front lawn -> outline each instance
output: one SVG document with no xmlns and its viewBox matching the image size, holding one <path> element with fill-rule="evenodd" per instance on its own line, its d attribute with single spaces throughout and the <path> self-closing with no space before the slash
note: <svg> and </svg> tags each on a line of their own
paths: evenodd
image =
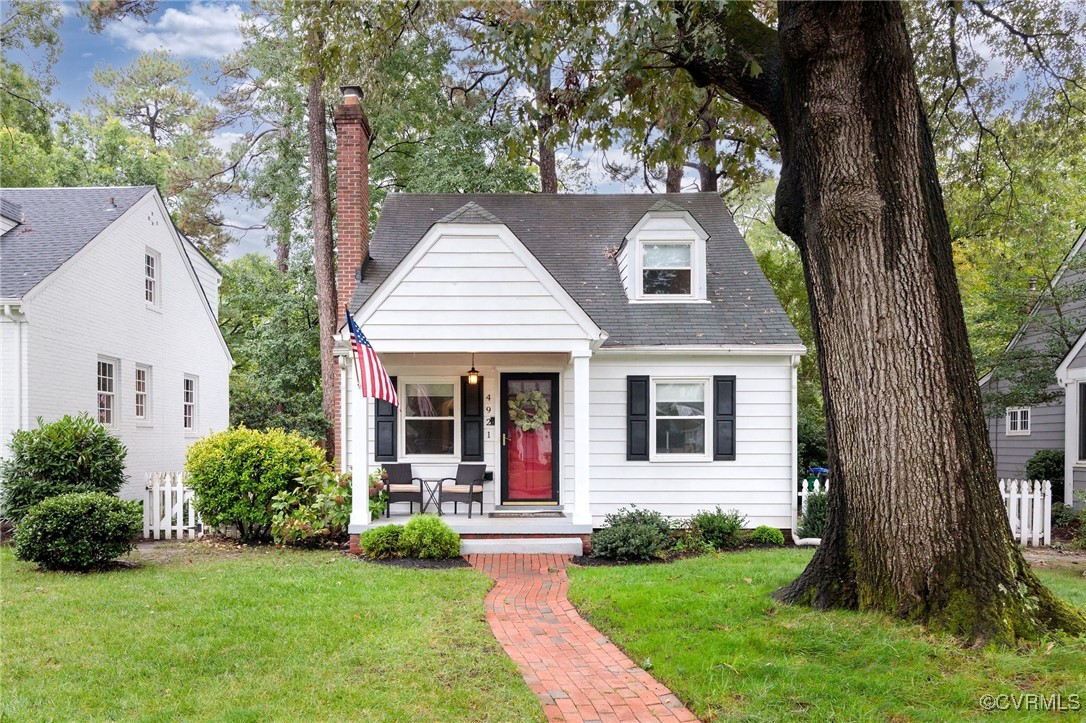
<svg viewBox="0 0 1086 723">
<path fill-rule="evenodd" d="M 1062 694 L 1066 705 L 1071 694 L 1078 694 L 1086 707 L 1086 640 L 1043 645 L 1027 653 L 963 650 L 955 641 L 881 615 L 840 612 L 827 613 L 775 604 L 768 595 L 797 576 L 811 557 L 810 550 L 781 549 L 690 559 L 666 565 L 570 568 L 570 598 L 586 618 L 671 689 L 702 719 L 779 721 L 802 716 L 812 720 L 948 720 L 961 717 L 982 717 L 979 696 L 1017 693 Z M 1038 572 L 1057 594 L 1086 608 L 1086 578 L 1082 578 L 1083 565 Z"/>
<path fill-rule="evenodd" d="M 269 549 L 223 550 L 198 543 L 157 547 L 140 568 L 85 575 L 36 572 L 31 565 L 15 561 L 10 549 L 0 550 L 2 658 L 0 718 L 7 720 L 168 720 L 191 719 L 231 721 L 362 720 L 542 720 L 542 709 L 496 641 L 484 619 L 483 598 L 492 583 L 474 570 L 407 570 L 362 563 L 331 552 L 304 552 Z"/>
</svg>

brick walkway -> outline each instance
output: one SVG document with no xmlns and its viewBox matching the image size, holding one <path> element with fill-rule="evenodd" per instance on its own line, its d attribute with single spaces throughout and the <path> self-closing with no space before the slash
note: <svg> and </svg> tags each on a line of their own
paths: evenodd
<svg viewBox="0 0 1086 723">
<path fill-rule="evenodd" d="M 525 680 L 542 703 L 547 718 L 551 721 L 695 721 L 696 717 L 664 686 L 635 664 L 612 643 L 578 614 L 567 598 L 568 581 L 565 569 L 570 557 L 561 555 L 470 555 L 466 557 L 472 566 L 494 578 L 496 583 L 486 599 L 487 619 L 497 639 L 519 667 Z"/>
</svg>

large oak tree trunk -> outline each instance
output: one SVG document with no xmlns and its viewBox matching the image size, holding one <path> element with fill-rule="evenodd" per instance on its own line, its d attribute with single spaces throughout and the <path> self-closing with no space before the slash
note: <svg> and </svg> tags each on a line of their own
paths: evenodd
<svg viewBox="0 0 1086 723">
<path fill-rule="evenodd" d="M 552 132 L 554 125 L 554 117 L 551 111 L 553 101 L 551 97 L 552 89 L 551 69 L 549 64 L 540 64 L 537 69 L 536 102 L 540 115 L 537 122 L 537 146 L 538 162 L 541 186 L 541 192 L 554 194 L 558 193 L 558 184 L 554 143 Z"/>
<path fill-rule="evenodd" d="M 327 139 L 327 112 L 322 93 L 323 85 L 323 71 L 315 70 L 309 81 L 307 101 L 307 128 L 311 175 L 311 199 L 314 241 L 314 269 L 317 298 L 322 386 L 322 411 L 326 420 L 335 420 L 336 390 L 338 383 L 338 370 L 334 356 L 334 348 L 339 309 L 336 290 L 334 246 L 332 232 Z M 335 451 L 335 431 L 330 423 L 326 433 L 325 452 L 331 462 Z"/>
<path fill-rule="evenodd" d="M 951 243 L 929 130 L 919 94 L 901 6 L 895 2 L 843 3 L 781 2 L 777 33 L 741 10 L 715 16 L 724 45 L 755 49 L 762 73 L 747 71 L 747 53 L 730 53 L 726 63 L 691 52 L 689 66 L 695 77 L 716 84 L 768 118 L 780 137 L 783 166 L 777 197 L 777 223 L 798 245 L 803 257 L 824 391 L 831 470 L 828 525 L 814 558 L 798 579 L 777 593 L 780 600 L 826 608 L 879 610 L 924 623 L 977 643 L 1039 637 L 1049 630 L 1086 631 L 1086 618 L 1051 594 L 1035 577 L 1012 539 L 998 488 L 954 271 Z"/>
</svg>

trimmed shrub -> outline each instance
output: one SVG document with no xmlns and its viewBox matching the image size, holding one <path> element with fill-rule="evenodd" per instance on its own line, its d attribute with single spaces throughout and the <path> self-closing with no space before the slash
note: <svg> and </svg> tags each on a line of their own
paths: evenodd
<svg viewBox="0 0 1086 723">
<path fill-rule="evenodd" d="M 1071 506 L 1060 502 L 1054 502 L 1052 506 L 1052 523 L 1053 527 L 1068 527 L 1080 521 L 1080 513 Z"/>
<path fill-rule="evenodd" d="M 1037 451 L 1026 463 L 1025 469 L 1027 480 L 1049 480 L 1052 484 L 1052 495 L 1053 503 L 1064 503 L 1064 488 L 1065 474 L 1064 466 L 1065 458 L 1063 449 L 1043 449 Z"/>
<path fill-rule="evenodd" d="M 366 531 L 360 537 L 359 544 L 364 554 L 375 559 L 386 559 L 401 556 L 401 539 L 404 528 L 400 525 L 389 524 Z"/>
<path fill-rule="evenodd" d="M 624 508 L 605 517 L 605 527 L 593 533 L 591 539 L 592 555 L 601 558 L 621 560 L 650 560 L 661 556 L 674 544 L 671 536 L 672 522 L 656 511 L 640 510 L 635 507 Z"/>
<path fill-rule="evenodd" d="M 242 540 L 257 541 L 268 539 L 274 516 L 273 500 L 278 493 L 291 490 L 298 476 L 315 467 L 322 468 L 325 463 L 324 451 L 298 433 L 276 429 L 260 431 L 239 427 L 205 437 L 190 446 L 186 460 L 187 483 L 196 493 L 196 505 L 206 526 L 236 525 Z"/>
<path fill-rule="evenodd" d="M 798 533 L 801 538 L 821 538 L 824 531 L 828 513 L 828 501 L 826 493 L 822 492 L 809 494 L 807 502 L 807 508 L 802 518 Z"/>
<path fill-rule="evenodd" d="M 751 541 L 757 544 L 775 546 L 781 546 L 785 544 L 785 539 L 783 533 L 779 529 L 763 525 L 755 528 L 751 536 Z"/>
<path fill-rule="evenodd" d="M 718 506 L 714 511 L 701 510 L 690 518 L 690 526 L 693 531 L 715 549 L 720 550 L 736 548 L 740 542 L 740 533 L 748 519 L 736 510 L 724 511 Z"/>
<path fill-rule="evenodd" d="M 400 550 L 403 556 L 428 559 L 446 559 L 458 556 L 460 552 L 460 536 L 436 515 L 425 514 L 413 517 L 408 521 L 400 535 Z"/>
<path fill-rule="evenodd" d="M 125 459 L 127 451 L 123 443 L 85 413 L 75 417 L 67 415 L 56 421 L 46 424 L 39 417 L 37 429 L 14 431 L 9 444 L 11 456 L 0 463 L 0 516 L 17 524 L 34 505 L 50 497 L 73 492 L 99 492 L 115 496 L 125 481 Z"/>
<path fill-rule="evenodd" d="M 306 470 L 295 480 L 296 485 L 292 490 L 279 492 L 273 497 L 272 507 L 275 512 L 272 521 L 271 531 L 274 540 L 281 544 L 309 546 L 346 540 L 351 508 L 351 493 L 350 474 L 340 474 L 331 465 L 323 464 Z"/>
<path fill-rule="evenodd" d="M 44 500 L 27 511 L 14 534 L 15 551 L 17 558 L 36 563 L 42 570 L 84 571 L 130 552 L 133 548 L 133 540 L 142 530 L 142 508 L 139 502 L 125 502 L 112 495 L 99 492 L 63 494 Z"/>
</svg>

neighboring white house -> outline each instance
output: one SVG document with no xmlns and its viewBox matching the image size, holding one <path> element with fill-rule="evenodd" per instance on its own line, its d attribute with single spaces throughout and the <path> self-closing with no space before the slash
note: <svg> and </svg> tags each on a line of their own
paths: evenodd
<svg viewBox="0 0 1086 723">
<path fill-rule="evenodd" d="M 796 517 L 796 368 L 805 349 L 718 194 L 693 193 L 657 195 L 390 195 L 385 202 L 350 309 L 398 387 L 400 409 L 360 397 L 353 364 L 343 355 L 343 467 L 354 471 L 356 501 L 350 529 L 355 535 L 370 526 L 363 474 L 390 462 L 411 462 L 413 475 L 427 480 L 452 476 L 461 461 L 482 462 L 494 478 L 484 486 L 483 514 L 469 524 L 463 511 L 450 521 L 463 533 L 583 535 L 600 526 L 606 514 L 634 504 L 680 518 L 718 506 L 746 514 L 750 524 L 792 529 Z M 523 429 L 514 419 L 520 410 L 537 416 L 538 428 Z M 561 511 L 562 517 L 504 517 L 527 511 Z M 538 391 L 545 404 L 516 397 Z M 480 381 L 470 384 L 468 368 L 477 369 Z M 409 506 L 396 504 L 393 512 L 406 513 Z"/>
<path fill-rule="evenodd" d="M 1054 287 L 1065 290 L 1064 296 L 1072 297 L 1057 310 L 1045 304 L 1037 305 L 1009 343 L 1005 352 L 1018 351 L 1045 355 L 1053 348 L 1066 349 L 1053 329 L 1075 328 L 1074 334 L 1081 332 L 1081 337 L 1055 370 L 1050 389 L 1056 400 L 1045 404 L 1009 407 L 987 421 L 998 477 L 1024 480 L 1026 463 L 1038 451 L 1044 449 L 1064 449 L 1064 488 L 1059 495 L 1069 504 L 1082 505 L 1074 499 L 1074 492 L 1086 492 L 1086 268 L 1082 265 L 1086 256 L 1086 229 L 1078 237 L 1053 280 Z M 1010 384 L 1007 380 L 997 378 L 990 372 L 980 379 L 982 390 L 996 392 L 1005 390 Z"/>
<path fill-rule="evenodd" d="M 176 230 L 155 187 L 0 189 L 0 449 L 5 455 L 12 430 L 35 427 L 39 417 L 48 422 L 67 414 L 88 413 L 108 427 L 127 446 L 127 479 L 121 497 L 141 498 L 148 473 L 181 469 L 188 445 L 197 438 L 228 426 L 228 383 L 232 360 L 217 323 L 218 291 L 221 275 L 212 263 Z"/>
</svg>

